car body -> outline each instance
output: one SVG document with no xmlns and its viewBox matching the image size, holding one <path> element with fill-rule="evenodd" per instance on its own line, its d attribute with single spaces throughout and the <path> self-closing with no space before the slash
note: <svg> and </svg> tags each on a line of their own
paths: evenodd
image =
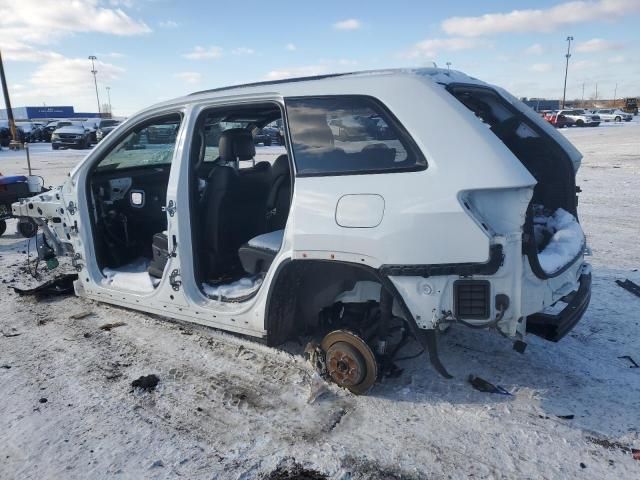
<svg viewBox="0 0 640 480">
<path fill-rule="evenodd" d="M 91 144 L 90 131 L 81 121 L 60 121 L 51 136 L 51 141 L 52 149 L 56 150 L 60 148 L 88 148 Z"/>
<path fill-rule="evenodd" d="M 569 119 L 573 121 L 575 125 L 579 127 L 588 126 L 595 127 L 600 124 L 600 116 L 592 114 L 582 109 L 565 109 L 558 111 L 558 115 L 562 115 Z"/>
<path fill-rule="evenodd" d="M 624 112 L 619 109 L 597 109 L 592 111 L 592 113 L 599 116 L 602 121 L 608 122 L 609 121 L 620 122 L 624 121 L 627 122 L 632 120 L 633 116 L 632 114 Z"/>
<path fill-rule="evenodd" d="M 57 190 L 13 205 L 14 214 L 35 217 L 57 255 L 70 255 L 79 275 L 74 287 L 79 296 L 260 338 L 272 346 L 311 332 L 325 336 L 307 351 L 335 382 L 361 394 L 375 381 L 377 366 L 413 336 L 429 353 L 430 362 L 442 375 L 449 376 L 437 353 L 437 333 L 454 324 L 495 330 L 521 347 L 528 332 L 557 342 L 579 321 L 590 300 L 590 267 L 584 260 L 586 241 L 578 222 L 575 177 L 582 155 L 539 115 L 507 92 L 459 72 L 434 68 L 343 74 L 252 84 L 200 92 L 150 107 L 131 118 L 96 147 Z M 277 160 L 257 161 L 252 132 L 280 118 L 287 139 Z M 553 255 L 564 238 L 563 254 Z"/>
<path fill-rule="evenodd" d="M 101 141 L 118 126 L 121 122 L 117 120 L 109 119 L 102 119 L 97 123 L 95 132 L 96 142 Z"/>
<path fill-rule="evenodd" d="M 549 111 L 544 114 L 543 118 L 556 128 L 560 128 L 567 127 L 574 125 L 576 123 L 571 119 L 566 116 L 555 111 Z"/>
</svg>

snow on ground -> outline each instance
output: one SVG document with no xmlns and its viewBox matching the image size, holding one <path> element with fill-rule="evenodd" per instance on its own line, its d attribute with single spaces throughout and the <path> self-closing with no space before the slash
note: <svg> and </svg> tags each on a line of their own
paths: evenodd
<svg viewBox="0 0 640 480">
<path fill-rule="evenodd" d="M 40 301 L 19 297 L 6 286 L 31 284 L 24 272 L 27 242 L 16 235 L 13 221 L 0 243 L 0 367 L 0 478 L 218 478 L 243 479 L 260 478 L 283 461 L 296 462 L 335 478 L 590 478 L 640 478 L 640 462 L 632 459 L 629 447 L 640 448 L 640 372 L 619 356 L 630 355 L 640 362 L 640 299 L 615 285 L 614 280 L 628 278 L 640 283 L 638 233 L 640 218 L 640 122 L 561 131 L 586 155 L 579 176 L 581 221 L 593 253 L 594 276 L 592 305 L 572 333 L 556 345 L 531 336 L 525 354 L 517 354 L 506 339 L 483 331 L 454 328 L 441 338 L 442 361 L 456 378 L 447 381 L 435 373 L 424 356 L 401 362 L 404 374 L 376 385 L 367 397 L 357 397 L 333 387 L 313 404 L 307 403 L 313 372 L 301 357 L 302 346 L 292 345 L 283 350 L 270 349 L 253 341 L 73 297 Z M 33 165 L 49 184 L 59 183 L 86 151 L 50 151 L 44 144 L 33 148 Z M 512 391 L 513 397 L 476 392 L 465 380 L 472 373 Z M 131 380 L 155 372 L 161 380 L 154 392 L 131 391 Z M 21 154 L 0 151 L 0 172 L 20 173 Z M 127 324 L 106 332 L 98 327 L 116 321 Z M 70 315 L 91 311 L 88 317 L 73 320 Z M 257 149 L 275 158 L 275 149 Z"/>
</svg>

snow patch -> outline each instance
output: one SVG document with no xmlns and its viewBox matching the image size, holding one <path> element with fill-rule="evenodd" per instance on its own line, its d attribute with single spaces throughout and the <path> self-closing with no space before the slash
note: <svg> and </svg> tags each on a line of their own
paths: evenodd
<svg viewBox="0 0 640 480">
<path fill-rule="evenodd" d="M 245 277 L 231 283 L 225 284 L 212 285 L 207 283 L 203 283 L 202 286 L 205 293 L 208 297 L 218 300 L 238 300 L 251 295 L 257 291 L 263 283 L 263 276 L 253 276 L 251 277 Z"/>
<path fill-rule="evenodd" d="M 128 264 L 117 268 L 104 268 L 103 273 L 105 277 L 102 281 L 103 285 L 136 292 L 152 292 L 160 282 L 160 280 L 152 277 L 148 274 L 147 269 L 149 265 L 149 260 L 145 258 L 141 257 Z"/>
<path fill-rule="evenodd" d="M 539 209 L 534 218 L 534 234 L 538 244 L 542 243 L 546 236 L 552 236 L 542 251 L 538 253 L 538 260 L 543 270 L 548 274 L 552 274 L 558 271 L 577 256 L 580 252 L 585 242 L 585 237 L 582 229 L 575 217 L 564 209 L 558 209 L 550 216 L 541 215 Z"/>
</svg>

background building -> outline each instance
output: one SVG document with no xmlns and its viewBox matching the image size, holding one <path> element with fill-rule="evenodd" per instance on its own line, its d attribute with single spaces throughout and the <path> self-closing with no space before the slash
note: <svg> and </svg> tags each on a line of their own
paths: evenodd
<svg viewBox="0 0 640 480">
<path fill-rule="evenodd" d="M 35 120 L 61 119 L 76 118 L 99 118 L 100 114 L 93 112 L 75 112 L 73 106 L 25 106 L 23 107 L 16 107 L 12 108 L 13 114 L 16 121 Z M 0 109 L 0 120 L 7 120 L 7 113 L 6 109 Z"/>
</svg>

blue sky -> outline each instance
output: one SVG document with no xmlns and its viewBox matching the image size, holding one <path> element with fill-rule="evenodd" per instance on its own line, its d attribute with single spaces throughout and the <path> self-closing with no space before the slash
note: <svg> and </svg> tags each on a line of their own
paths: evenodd
<svg viewBox="0 0 640 480">
<path fill-rule="evenodd" d="M 568 98 L 581 98 L 584 83 L 585 99 L 592 96 L 598 83 L 599 97 L 612 98 L 617 85 L 617 96 L 640 96 L 640 0 L 552 0 L 427 2 L 423 1 L 266 1 L 220 2 L 195 0 L 0 0 L 0 42 L 14 105 L 74 105 L 77 110 L 97 110 L 88 55 L 96 55 L 100 98 L 106 102 L 106 86 L 110 86 L 114 114 L 127 116 L 150 104 L 197 90 L 251 81 L 331 72 L 438 64 L 443 67 L 451 61 L 452 67 L 504 87 L 518 96 L 558 98 L 562 93 L 567 34 L 575 38 L 568 79 Z"/>
</svg>

